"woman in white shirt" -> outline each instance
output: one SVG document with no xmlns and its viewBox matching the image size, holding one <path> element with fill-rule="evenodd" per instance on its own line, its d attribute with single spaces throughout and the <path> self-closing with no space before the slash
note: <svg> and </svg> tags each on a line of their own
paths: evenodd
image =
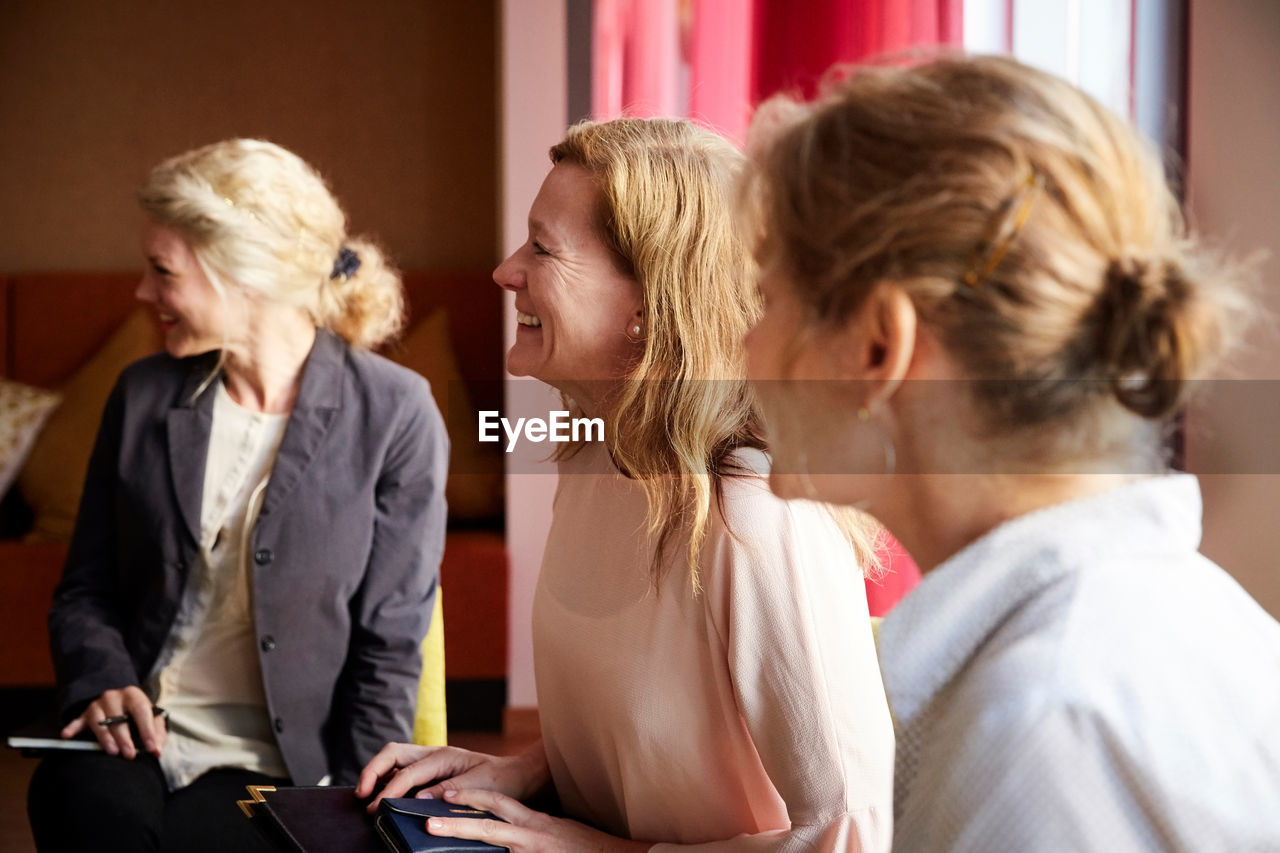
<svg viewBox="0 0 1280 853">
<path fill-rule="evenodd" d="M 784 504 L 769 493 L 758 423 L 737 342 L 758 310 L 746 283 L 750 259 L 734 228 L 731 195 L 744 159 L 727 141 L 687 121 L 621 119 L 575 126 L 551 152 L 553 166 L 529 212 L 529 239 L 496 269 L 494 279 L 514 296 L 519 326 L 506 363 L 512 374 L 535 376 L 560 390 L 575 413 L 604 419 L 604 441 L 581 441 L 559 452 L 559 487 L 534 604 L 534 653 L 542 740 L 524 755 L 510 758 L 392 744 L 363 772 L 358 794 L 374 793 L 377 779 L 399 767 L 380 794 L 397 797 L 422 784 L 429 794 L 492 810 L 510 822 L 493 829 L 475 820 L 431 821 L 430 832 L 487 840 L 517 850 L 644 850 L 662 842 L 708 850 L 886 850 L 893 739 L 874 652 L 861 571 L 870 558 L 871 533 L 859 516 L 843 529 L 826 507 Z M 519 804 L 549 784 L 571 820 L 551 818 Z"/>
<path fill-rule="evenodd" d="M 747 198 L 756 217 L 765 316 L 746 338 L 751 375 L 760 393 L 775 463 L 771 483 L 777 494 L 858 504 L 880 519 L 914 556 L 926 577 L 881 625 L 881 660 L 898 738 L 895 775 L 896 850 L 1262 850 L 1280 846 L 1280 739 L 1280 627 L 1224 571 L 1198 553 L 1201 505 L 1195 477 L 1166 470 L 1164 431 L 1241 317 L 1240 281 L 1231 266 L 1209 260 L 1188 238 L 1158 157 L 1127 124 L 1066 82 L 1004 58 L 947 58 L 910 68 L 860 68 L 808 107 L 776 100 L 757 117 Z"/>
<path fill-rule="evenodd" d="M 37 768 L 28 800 L 33 833 L 40 850 L 251 850 L 264 844 L 233 804 L 246 784 L 350 782 L 387 739 L 410 736 L 420 665 L 419 643 L 427 630 L 444 538 L 445 433 L 424 379 L 367 351 L 399 330 L 402 314 L 401 283 L 371 242 L 347 235 L 344 215 L 318 174 L 297 156 L 269 142 L 231 139 L 177 156 L 155 167 L 142 189 L 144 271 L 136 296 L 156 311 L 166 349 L 124 370 L 104 411 L 67 562 L 49 617 L 65 737 L 91 731 L 104 751 L 54 756 Z"/>
</svg>

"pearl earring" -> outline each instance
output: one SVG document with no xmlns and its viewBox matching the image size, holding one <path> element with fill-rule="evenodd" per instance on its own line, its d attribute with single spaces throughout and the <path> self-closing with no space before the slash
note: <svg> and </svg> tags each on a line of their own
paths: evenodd
<svg viewBox="0 0 1280 853">
<path fill-rule="evenodd" d="M 632 335 L 639 336 L 642 330 L 640 325 L 638 323 L 632 327 Z"/>
</svg>

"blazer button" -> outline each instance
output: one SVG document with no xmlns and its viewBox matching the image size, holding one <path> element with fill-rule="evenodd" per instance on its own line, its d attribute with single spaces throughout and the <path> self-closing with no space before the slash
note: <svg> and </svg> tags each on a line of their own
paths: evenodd
<svg viewBox="0 0 1280 853">
<path fill-rule="evenodd" d="M 256 550 L 254 557 L 257 564 L 261 566 L 265 566 L 271 563 L 273 559 L 273 552 L 269 549 L 264 549 Z"/>
<path fill-rule="evenodd" d="M 266 635 L 261 638 L 260 645 L 261 649 L 265 652 L 269 652 L 275 649 L 277 645 L 272 635 Z"/>
<path fill-rule="evenodd" d="M 284 722 L 282 718 L 276 717 L 274 720 L 274 728 L 277 733 L 282 733 L 284 729 Z"/>
</svg>

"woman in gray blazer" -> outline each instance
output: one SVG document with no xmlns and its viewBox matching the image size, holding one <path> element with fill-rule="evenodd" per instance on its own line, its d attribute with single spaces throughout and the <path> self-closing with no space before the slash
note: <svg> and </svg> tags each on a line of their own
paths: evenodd
<svg viewBox="0 0 1280 853">
<path fill-rule="evenodd" d="M 347 237 L 343 213 L 314 169 L 281 147 L 255 140 L 230 140 L 180 155 L 155 168 L 140 192 L 147 266 L 136 295 L 156 310 L 167 350 L 126 368 L 110 396 L 92 457 L 71 550 L 49 618 L 66 737 L 90 730 L 104 751 L 48 759 L 36 770 L 28 801 L 33 830 L 40 850 L 249 850 L 260 843 L 232 802 L 249 783 L 349 783 L 384 743 L 410 736 L 420 666 L 419 643 L 428 628 L 444 539 L 447 438 L 425 379 L 367 351 L 399 330 L 404 310 L 399 279 L 372 244 Z M 75 821 L 67 821 L 65 803 L 74 803 Z"/>
</svg>

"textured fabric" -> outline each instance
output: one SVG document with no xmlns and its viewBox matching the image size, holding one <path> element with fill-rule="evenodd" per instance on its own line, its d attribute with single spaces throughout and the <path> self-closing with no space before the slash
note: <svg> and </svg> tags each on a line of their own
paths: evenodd
<svg viewBox="0 0 1280 853">
<path fill-rule="evenodd" d="M 443 492 L 448 446 L 441 417 L 421 376 L 369 353 L 351 349 L 334 335 L 321 330 L 312 349 L 251 537 L 253 560 L 252 597 L 259 663 L 275 736 L 295 784 L 314 784 L 328 774 L 336 784 L 353 784 L 361 768 L 388 740 L 409 740 L 421 663 L 419 644 L 427 631 L 444 543 L 445 511 Z M 49 617 L 62 714 L 69 717 L 107 689 L 140 683 L 153 669 L 200 551 L 199 537 L 203 480 L 210 433 L 212 393 L 194 394 L 215 364 L 216 354 L 180 360 L 159 353 L 126 369 L 109 398 L 92 458 L 67 563 Z"/>
<path fill-rule="evenodd" d="M 667 572 L 655 588 L 648 573 L 653 541 L 645 532 L 645 499 L 641 485 L 618 474 L 601 444 L 591 444 L 561 464 L 555 510 L 534 602 L 534 649 L 539 708 L 544 744 L 556 790 L 567 813 L 627 838 L 688 844 L 707 842 L 706 850 L 886 850 L 890 839 L 892 734 L 873 644 L 862 579 L 851 549 L 825 510 L 811 503 L 778 501 L 759 478 L 727 480 L 722 515 L 715 512 L 702 555 L 700 594 L 692 591 L 684 544 L 674 543 Z M 760 472 L 766 461 L 753 451 L 742 460 Z"/>
<path fill-rule="evenodd" d="M 1280 709 L 1280 627 L 1221 569 L 1198 553 L 1201 507 L 1197 482 L 1187 474 L 1143 479 L 1100 494 L 1023 516 L 998 527 L 938 567 L 886 617 L 880 631 L 881 662 L 898 733 L 895 785 L 895 850 L 1243 851 L 1280 849 L 1280 742 L 1274 732 Z"/>
<path fill-rule="evenodd" d="M 21 469 L 44 423 L 61 400 L 60 394 L 9 380 L 0 379 L 0 496 L 7 492 Z"/>
<path fill-rule="evenodd" d="M 215 767 L 236 767 L 275 776 L 288 775 L 272 731 L 259 665 L 251 602 L 249 539 L 288 416 L 249 411 L 234 403 L 221 379 L 214 383 L 214 402 L 201 505 L 201 553 L 184 591 L 175 620 L 147 686 L 147 693 L 168 710 L 168 739 L 159 761 L 170 790 L 180 789 Z"/>
</svg>

